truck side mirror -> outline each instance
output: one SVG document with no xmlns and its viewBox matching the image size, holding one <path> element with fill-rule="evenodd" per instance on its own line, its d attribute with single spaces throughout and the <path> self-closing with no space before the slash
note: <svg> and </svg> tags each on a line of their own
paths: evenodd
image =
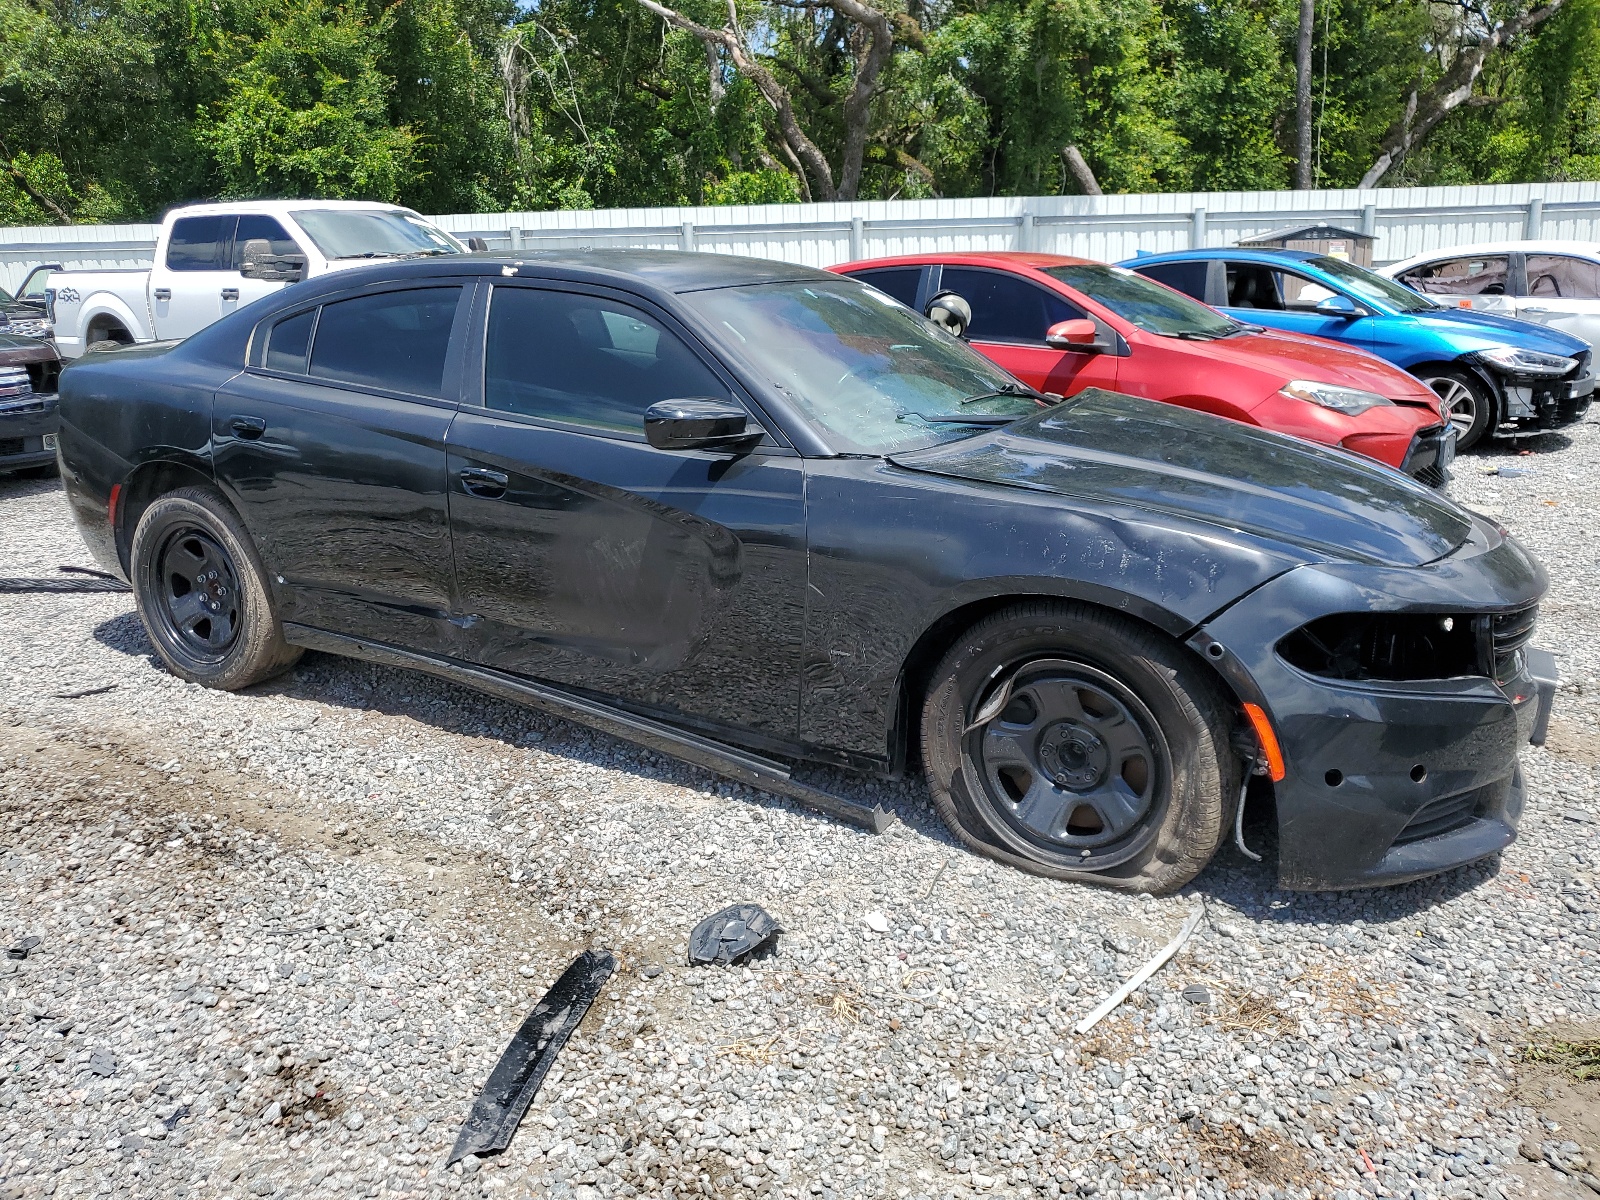
<svg viewBox="0 0 1600 1200">
<path fill-rule="evenodd" d="M 467 244 L 470 251 L 475 252 L 484 252 L 488 250 L 488 244 L 486 239 L 480 236 L 474 236 L 467 239 Z"/>
<path fill-rule="evenodd" d="M 298 254 L 276 255 L 271 252 L 270 242 L 265 239 L 250 239 L 245 242 L 240 263 L 240 275 L 245 278 L 276 282 L 297 282 L 304 277 L 307 259 Z"/>
</svg>

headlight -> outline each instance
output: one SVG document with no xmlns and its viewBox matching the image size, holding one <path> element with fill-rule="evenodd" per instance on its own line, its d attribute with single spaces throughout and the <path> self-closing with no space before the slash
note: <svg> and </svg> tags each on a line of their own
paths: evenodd
<svg viewBox="0 0 1600 1200">
<path fill-rule="evenodd" d="M 1392 405 L 1392 401 L 1382 395 L 1362 390 L 1313 381 L 1293 381 L 1281 388 L 1279 394 L 1289 398 L 1313 403 L 1349 415 L 1355 415 L 1374 407 Z"/>
<path fill-rule="evenodd" d="M 1548 377 L 1557 377 L 1573 369 L 1576 364 L 1574 359 L 1563 356 L 1536 351 L 1509 347 L 1498 347 L 1478 352 L 1477 356 L 1480 360 L 1503 371 L 1514 374 Z"/>
</svg>

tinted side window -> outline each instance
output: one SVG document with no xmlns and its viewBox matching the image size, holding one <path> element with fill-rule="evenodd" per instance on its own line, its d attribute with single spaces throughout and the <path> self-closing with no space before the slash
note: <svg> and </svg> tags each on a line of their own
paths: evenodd
<svg viewBox="0 0 1600 1200">
<path fill-rule="evenodd" d="M 1529 295 L 1542 298 L 1589 299 L 1600 298 L 1600 263 L 1564 255 L 1528 254 L 1526 260 L 1526 271 Z"/>
<path fill-rule="evenodd" d="M 1043 343 L 1049 326 L 1062 321 L 1085 317 L 1084 313 L 1056 294 L 1026 280 L 998 272 L 946 267 L 942 273 L 939 290 L 953 290 L 967 300 L 973 310 L 973 320 L 966 334 L 970 340 L 987 341 Z"/>
<path fill-rule="evenodd" d="M 1477 295 L 1505 295 L 1509 269 L 1508 257 L 1503 256 L 1477 256 L 1433 262 L 1413 268 L 1402 276 L 1402 282 L 1422 293 L 1468 296 Z"/>
<path fill-rule="evenodd" d="M 264 364 L 269 369 L 304 374 L 307 366 L 307 355 L 318 310 L 313 309 L 278 322 L 269 332 Z"/>
<path fill-rule="evenodd" d="M 239 216 L 237 230 L 234 238 L 231 267 L 236 271 L 240 268 L 246 243 L 252 240 L 267 240 L 270 244 L 270 253 L 274 255 L 296 255 L 302 252 L 278 220 L 269 216 L 254 214 L 246 214 Z"/>
<path fill-rule="evenodd" d="M 310 374 L 315 377 L 432 397 L 442 397 L 444 365 L 461 288 L 440 287 L 375 294 L 327 304 L 322 308 L 310 360 Z"/>
<path fill-rule="evenodd" d="M 681 339 L 638 308 L 600 297 L 531 288 L 496 287 L 489 312 L 485 375 L 485 402 L 491 409 L 588 426 L 601 431 L 642 434 L 644 409 L 663 399 L 730 398 L 730 391 Z"/>
<path fill-rule="evenodd" d="M 182 218 L 175 221 L 169 239 L 166 257 L 167 268 L 174 271 L 224 270 L 223 257 L 227 249 L 234 217 L 217 215 Z"/>
<path fill-rule="evenodd" d="M 907 267 L 870 270 L 852 273 L 852 277 L 860 280 L 891 296 L 908 307 L 914 307 L 922 271 L 921 267 Z"/>
<path fill-rule="evenodd" d="M 1135 267 L 1138 273 L 1204 302 L 1206 298 L 1206 285 L 1208 261 L 1163 263 Z"/>
</svg>

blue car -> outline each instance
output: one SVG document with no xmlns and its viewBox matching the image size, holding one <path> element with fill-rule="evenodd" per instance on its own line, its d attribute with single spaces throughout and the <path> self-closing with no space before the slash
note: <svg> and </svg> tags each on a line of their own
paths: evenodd
<svg viewBox="0 0 1600 1200">
<path fill-rule="evenodd" d="M 1447 402 L 1462 450 L 1489 434 L 1556 428 L 1574 422 L 1587 410 L 1594 387 L 1588 342 L 1551 328 L 1471 310 L 1442 307 L 1422 294 L 1347 261 L 1305 251 L 1220 248 L 1139 256 L 1120 264 L 1220 309 L 1241 322 L 1327 338 L 1381 356 L 1423 380 Z"/>
</svg>

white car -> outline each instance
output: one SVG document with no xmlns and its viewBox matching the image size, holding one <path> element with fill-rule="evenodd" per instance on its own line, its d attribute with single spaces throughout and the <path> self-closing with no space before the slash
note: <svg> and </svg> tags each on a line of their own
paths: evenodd
<svg viewBox="0 0 1600 1200">
<path fill-rule="evenodd" d="M 381 259 L 465 253 L 468 247 L 411 210 L 373 202 L 308 200 L 236 202 L 185 206 L 167 214 L 159 234 L 153 267 L 121 270 L 59 270 L 51 272 L 46 287 L 47 310 L 62 358 L 74 358 L 101 342 L 135 343 L 184 338 L 244 306 L 295 281 Z"/>
<path fill-rule="evenodd" d="M 1552 326 L 1595 344 L 1600 343 L 1600 243 L 1542 240 L 1475 244 L 1439 249 L 1382 267 L 1380 272 L 1446 305 L 1457 305 Z"/>
</svg>

